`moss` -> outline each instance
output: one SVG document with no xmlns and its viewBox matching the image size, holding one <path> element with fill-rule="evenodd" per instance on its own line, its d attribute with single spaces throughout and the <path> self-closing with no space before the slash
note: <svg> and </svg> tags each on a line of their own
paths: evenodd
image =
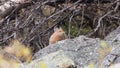
<svg viewBox="0 0 120 68">
<path fill-rule="evenodd" d="M 86 33 L 90 32 L 91 28 L 90 27 L 86 27 L 86 28 L 81 29 L 80 33 L 83 34 L 88 34 Z"/>
<path fill-rule="evenodd" d="M 79 35 L 79 26 L 73 23 L 71 23 L 70 26 L 70 35 L 71 37 L 75 37 Z M 66 33 L 67 35 L 69 32 L 69 22 L 67 20 L 65 23 L 60 26 L 64 29 L 64 30 Z M 91 31 L 91 28 L 88 26 L 85 27 L 81 29 L 80 30 L 80 34 L 82 34 L 82 35 L 86 34 Z M 79 23 L 78 22 L 78 24 L 79 24 Z"/>
<path fill-rule="evenodd" d="M 72 22 L 70 25 L 70 35 L 72 36 L 76 36 L 78 32 L 78 31 L 77 27 L 73 26 Z M 64 24 L 64 25 L 61 26 L 64 30 L 66 33 L 67 35 L 69 32 L 69 22 L 67 20 Z"/>
<path fill-rule="evenodd" d="M 70 34 L 73 36 L 76 36 L 78 32 L 78 31 L 77 27 L 72 27 L 71 30 Z"/>
</svg>

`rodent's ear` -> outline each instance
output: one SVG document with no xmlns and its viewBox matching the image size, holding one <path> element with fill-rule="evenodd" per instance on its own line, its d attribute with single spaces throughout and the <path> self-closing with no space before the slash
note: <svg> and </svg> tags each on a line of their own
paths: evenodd
<svg viewBox="0 0 120 68">
<path fill-rule="evenodd" d="M 54 32 L 58 30 L 60 28 L 57 26 L 54 27 Z"/>
</svg>

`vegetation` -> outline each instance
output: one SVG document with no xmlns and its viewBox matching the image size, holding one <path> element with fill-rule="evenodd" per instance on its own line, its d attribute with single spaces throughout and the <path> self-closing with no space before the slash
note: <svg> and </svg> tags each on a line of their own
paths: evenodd
<svg viewBox="0 0 120 68">
<path fill-rule="evenodd" d="M 2 49 L 6 48 L 10 44 L 13 39 L 14 41 L 13 45 L 8 48 L 13 50 L 19 48 L 21 48 L 19 53 L 15 53 L 16 51 L 17 50 L 13 51 L 14 55 L 15 55 L 20 58 L 23 56 L 25 56 L 26 61 L 30 61 L 31 60 L 31 51 L 34 55 L 34 53 L 43 48 L 49 45 L 49 39 L 53 32 L 53 28 L 56 26 L 61 26 L 65 31 L 69 39 L 70 38 L 74 38 L 80 35 L 84 35 L 90 37 L 96 38 L 97 37 L 103 39 L 105 38 L 105 36 L 119 26 L 120 26 L 120 1 L 118 0 L 86 0 L 67 0 L 69 1 L 61 0 L 32 0 L 34 1 L 28 0 L 27 2 L 23 0 L 21 3 L 16 6 L 16 4 L 12 10 L 13 11 L 8 10 L 4 11 L 4 13 L 1 12 L 0 15 L 1 15 L 0 19 L 0 44 Z M 102 40 L 101 44 L 103 45 L 100 51 L 98 50 L 100 54 L 107 53 L 111 50 L 109 48 L 108 51 L 104 51 L 104 48 L 107 48 L 106 44 Z M 5 2 L 1 0 L 0 2 L 2 3 L 0 7 L 1 8 L 4 4 Z M 17 44 L 18 48 L 14 48 Z M 102 52 L 101 50 L 102 48 L 103 50 Z M 26 57 L 29 55 L 30 57 Z M 90 64 L 90 65 L 91 66 L 93 63 Z M 11 8 L 10 6 L 9 10 Z M 102 58 L 101 55 L 100 58 Z M 25 48 L 28 47 L 30 48 Z"/>
</svg>

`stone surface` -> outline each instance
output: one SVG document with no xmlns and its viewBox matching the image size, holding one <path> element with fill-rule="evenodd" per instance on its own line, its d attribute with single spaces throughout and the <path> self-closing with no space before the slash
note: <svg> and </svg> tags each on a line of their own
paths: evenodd
<svg viewBox="0 0 120 68">
<path fill-rule="evenodd" d="M 37 53 L 36 52 L 35 57 L 36 59 L 40 57 L 44 56 L 53 52 L 60 51 L 58 50 L 63 50 L 65 54 L 73 60 L 77 66 L 77 68 L 82 68 L 86 65 L 91 61 L 98 62 L 98 55 L 97 51 L 99 47 L 100 49 L 100 39 L 96 38 L 95 39 L 84 37 L 86 36 L 80 36 L 74 39 L 68 39 L 61 41 L 57 42 L 59 43 L 52 44 L 45 48 L 41 50 Z"/>
<path fill-rule="evenodd" d="M 106 42 L 108 42 L 109 46 L 112 47 L 112 50 L 109 55 L 106 56 L 103 61 L 102 66 L 105 68 L 109 68 L 107 67 L 113 64 L 120 63 L 120 27 L 117 28 L 117 29 L 112 32 L 105 38 Z"/>
<path fill-rule="evenodd" d="M 120 25 L 116 30 L 112 31 L 109 35 L 108 33 L 108 37 L 107 35 L 104 40 L 107 42 L 108 42 L 109 46 L 111 47 L 115 47 L 120 46 L 119 43 L 120 45 Z"/>
<path fill-rule="evenodd" d="M 69 60 L 69 56 L 68 58 L 64 53 L 64 51 L 60 50 L 61 51 L 54 52 L 42 57 L 39 59 L 34 61 L 28 65 L 29 67 L 27 68 L 75 68 L 75 64 L 70 58 Z"/>
</svg>

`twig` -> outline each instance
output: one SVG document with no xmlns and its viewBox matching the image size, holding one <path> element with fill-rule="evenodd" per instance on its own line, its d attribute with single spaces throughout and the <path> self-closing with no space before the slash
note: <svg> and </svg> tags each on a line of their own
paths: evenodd
<svg viewBox="0 0 120 68">
<path fill-rule="evenodd" d="M 96 32 L 100 26 L 102 19 L 106 17 L 108 15 L 114 11 L 112 10 L 106 13 L 106 14 L 99 18 L 97 27 L 94 29 L 94 32 Z"/>
<path fill-rule="evenodd" d="M 116 12 L 118 8 L 120 5 L 120 1 L 118 0 L 117 1 L 117 2 L 116 6 L 114 10 Z"/>
</svg>

